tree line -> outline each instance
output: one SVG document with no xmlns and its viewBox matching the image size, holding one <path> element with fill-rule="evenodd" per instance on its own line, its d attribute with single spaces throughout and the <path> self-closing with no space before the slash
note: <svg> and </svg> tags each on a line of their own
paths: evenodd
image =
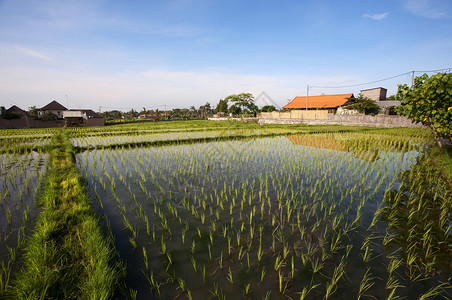
<svg viewBox="0 0 452 300">
<path fill-rule="evenodd" d="M 107 121 L 120 120 L 132 120 L 140 117 L 141 118 L 159 120 L 171 119 L 174 120 L 205 119 L 214 115 L 212 114 L 232 114 L 236 116 L 254 116 L 259 112 L 276 111 L 276 107 L 272 105 L 263 106 L 260 110 L 255 103 L 254 95 L 248 93 L 228 95 L 225 99 L 221 99 L 214 109 L 209 102 L 207 102 L 199 107 L 191 106 L 188 108 L 174 108 L 170 110 L 148 109 L 144 107 L 139 111 L 133 109 L 127 112 L 122 112 L 118 110 L 106 111 L 101 114 Z"/>
</svg>

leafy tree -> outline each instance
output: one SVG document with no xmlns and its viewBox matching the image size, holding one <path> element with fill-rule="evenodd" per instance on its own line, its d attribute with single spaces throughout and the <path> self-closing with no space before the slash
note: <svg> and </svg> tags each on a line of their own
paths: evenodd
<svg viewBox="0 0 452 300">
<path fill-rule="evenodd" d="M 181 108 L 183 109 L 177 108 L 173 108 L 171 112 L 171 118 L 174 119 L 189 119 L 190 117 L 190 111 L 186 108 Z"/>
<path fill-rule="evenodd" d="M 397 100 L 395 95 L 392 95 L 388 97 L 387 100 L 389 101 L 393 100 Z"/>
<path fill-rule="evenodd" d="M 231 101 L 233 104 L 230 109 L 230 112 L 235 113 L 242 113 L 246 112 L 250 113 L 254 113 L 258 111 L 258 107 L 254 104 L 254 97 L 252 94 L 248 93 L 243 93 L 239 94 L 236 94 L 227 96 L 224 100 L 229 101 Z"/>
<path fill-rule="evenodd" d="M 192 118 L 196 118 L 198 114 L 198 111 L 195 106 L 190 106 L 189 110 L 190 114 L 191 119 Z"/>
<path fill-rule="evenodd" d="M 212 114 L 212 110 L 209 102 L 206 102 L 206 104 L 202 106 L 199 107 L 198 111 L 201 116 L 203 119 L 208 117 Z"/>
<path fill-rule="evenodd" d="M 4 119 L 12 120 L 13 119 L 20 119 L 22 117 L 21 113 L 17 112 L 8 112 L 10 113 L 5 113 L 4 115 Z"/>
<path fill-rule="evenodd" d="M 181 109 L 177 108 L 173 108 L 175 109 L 172 109 L 171 113 L 172 119 L 182 119 L 182 114 Z"/>
<path fill-rule="evenodd" d="M 222 112 L 226 112 L 224 113 L 228 112 L 228 100 L 224 99 L 225 100 L 221 99 L 220 100 L 215 110 L 215 113 Z"/>
<path fill-rule="evenodd" d="M 109 121 L 114 120 L 118 120 L 122 118 L 122 113 L 120 111 L 116 110 L 111 110 L 113 111 L 106 111 L 102 113 L 102 117 L 103 116 L 105 120 Z"/>
<path fill-rule="evenodd" d="M 46 112 L 48 113 L 43 114 L 40 119 L 45 121 L 56 120 L 59 118 L 54 114 L 50 112 Z"/>
<path fill-rule="evenodd" d="M 357 97 L 353 97 L 349 99 L 351 104 L 346 105 L 345 109 L 346 108 L 348 109 L 352 109 L 356 110 L 361 113 L 373 112 L 377 112 L 381 109 L 380 108 L 376 103 L 375 101 L 367 97 L 365 97 L 360 93 Z"/>
<path fill-rule="evenodd" d="M 395 108 L 396 113 L 407 117 L 416 123 L 420 123 L 431 128 L 437 143 L 442 148 L 441 138 L 445 138 L 452 142 L 452 74 L 439 73 L 430 77 L 426 74 L 415 78 L 414 84 L 410 89 L 406 84 L 398 86 L 398 91 L 395 97 L 402 101 L 402 105 Z"/>
<path fill-rule="evenodd" d="M 229 108 L 229 112 L 235 115 L 239 115 L 241 112 L 241 108 L 237 105 L 233 104 L 235 105 L 233 105 L 230 107 Z"/>
<path fill-rule="evenodd" d="M 30 116 L 34 117 L 38 116 L 37 115 L 38 108 L 36 106 L 32 106 L 28 108 L 28 112 Z"/>
<path fill-rule="evenodd" d="M 144 114 L 152 114 L 154 113 L 150 110 L 147 110 L 144 106 L 143 108 L 139 113 L 139 115 Z"/>
<path fill-rule="evenodd" d="M 273 105 L 266 105 L 261 108 L 261 112 L 272 112 L 276 110 L 276 107 Z"/>
<path fill-rule="evenodd" d="M 118 110 L 114 110 L 112 111 L 111 111 L 113 118 L 118 120 L 122 119 L 123 115 L 124 114 L 120 111 Z"/>
</svg>

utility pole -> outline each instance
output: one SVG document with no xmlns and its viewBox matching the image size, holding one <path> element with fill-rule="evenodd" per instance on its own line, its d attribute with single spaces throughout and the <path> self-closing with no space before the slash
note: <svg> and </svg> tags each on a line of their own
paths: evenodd
<svg viewBox="0 0 452 300">
<path fill-rule="evenodd" d="M 309 90 L 309 85 L 307 85 L 307 89 L 306 104 L 306 110 L 308 110 L 308 104 Z"/>
<path fill-rule="evenodd" d="M 412 73 L 412 77 L 411 86 L 412 88 L 414 84 L 414 76 L 415 72 L 413 69 Z"/>
</svg>

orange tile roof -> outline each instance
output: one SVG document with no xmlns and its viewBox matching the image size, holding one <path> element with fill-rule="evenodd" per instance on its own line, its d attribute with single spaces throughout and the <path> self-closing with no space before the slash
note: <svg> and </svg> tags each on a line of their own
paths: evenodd
<svg viewBox="0 0 452 300">
<path fill-rule="evenodd" d="M 336 108 L 344 104 L 349 100 L 347 98 L 353 97 L 352 93 L 349 94 L 324 95 L 312 96 L 308 96 L 308 109 L 315 108 Z M 291 108 L 306 109 L 306 96 L 301 97 L 296 97 L 289 103 L 282 108 L 288 109 Z"/>
</svg>

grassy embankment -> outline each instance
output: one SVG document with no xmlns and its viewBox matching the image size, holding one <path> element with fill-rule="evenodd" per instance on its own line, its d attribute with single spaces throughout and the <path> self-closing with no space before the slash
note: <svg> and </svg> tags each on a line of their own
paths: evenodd
<svg viewBox="0 0 452 300">
<path fill-rule="evenodd" d="M 442 148 L 436 147 L 432 147 L 429 154 L 433 161 L 435 165 L 447 178 L 449 180 L 452 182 L 452 145 L 447 145 Z"/>
<path fill-rule="evenodd" d="M 35 232 L 28 242 L 24 258 L 24 268 L 19 274 L 11 295 L 15 299 L 110 299 L 115 293 L 124 274 L 124 268 L 119 260 L 111 238 L 106 238 L 100 228 L 94 212 L 90 206 L 90 201 L 81 177 L 75 164 L 74 150 L 66 134 L 56 134 L 52 139 L 51 167 L 46 176 L 42 194 L 38 200 L 43 210 L 39 216 L 36 225 Z"/>
</svg>

